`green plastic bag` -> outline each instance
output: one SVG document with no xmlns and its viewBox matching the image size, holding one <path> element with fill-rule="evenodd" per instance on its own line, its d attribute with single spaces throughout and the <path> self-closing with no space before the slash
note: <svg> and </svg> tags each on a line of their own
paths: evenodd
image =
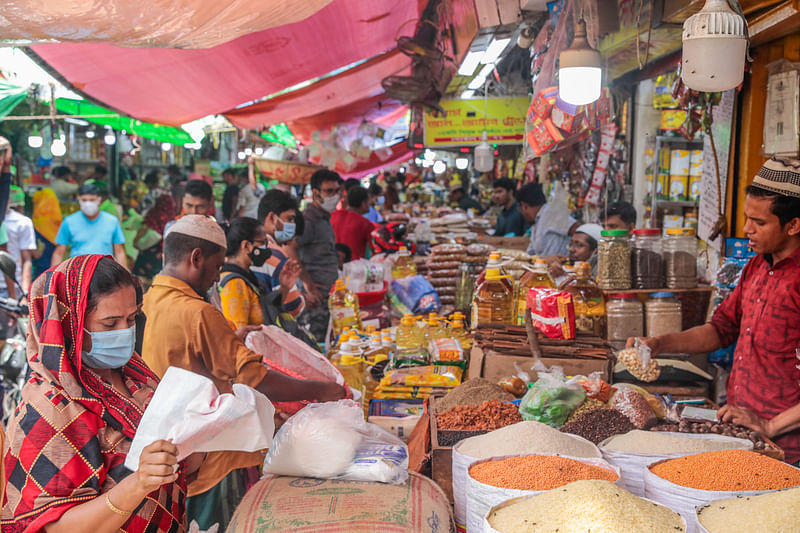
<svg viewBox="0 0 800 533">
<path fill-rule="evenodd" d="M 577 382 L 564 380 L 563 371 L 558 367 L 553 367 L 549 373 L 538 373 L 538 379 L 530 388 L 521 400 L 519 409 L 521 417 L 526 421 L 534 420 L 551 426 L 555 428 L 560 428 L 576 408 L 582 404 L 586 397 L 585 389 Z"/>
</svg>

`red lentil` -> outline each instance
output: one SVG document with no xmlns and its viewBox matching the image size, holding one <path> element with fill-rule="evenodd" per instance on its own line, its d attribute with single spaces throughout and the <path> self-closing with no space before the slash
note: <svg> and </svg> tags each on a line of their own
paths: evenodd
<svg viewBox="0 0 800 533">
<path fill-rule="evenodd" d="M 651 471 L 660 477 L 679 485 L 702 490 L 725 491 L 742 491 L 784 489 L 800 485 L 800 470 L 782 462 L 754 452 L 742 450 L 724 450 L 693 455 L 665 461 L 652 466 Z"/>
<path fill-rule="evenodd" d="M 436 415 L 436 424 L 439 429 L 450 430 L 495 430 L 522 421 L 518 407 L 512 403 L 494 400 L 484 402 L 479 405 L 462 405 L 451 408 Z"/>
<path fill-rule="evenodd" d="M 540 455 L 528 455 L 500 460 L 483 462 L 472 466 L 469 470 L 471 477 L 480 482 L 497 487 L 522 490 L 548 490 L 562 486 L 574 481 L 595 479 L 613 482 L 617 480 L 618 476 L 610 470 L 599 466 L 588 465 L 576 460 L 564 457 Z"/>
</svg>

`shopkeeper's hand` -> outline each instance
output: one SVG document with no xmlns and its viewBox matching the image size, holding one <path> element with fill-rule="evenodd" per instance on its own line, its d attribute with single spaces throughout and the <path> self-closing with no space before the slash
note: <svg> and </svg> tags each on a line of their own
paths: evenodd
<svg viewBox="0 0 800 533">
<path fill-rule="evenodd" d="M 661 353 L 662 353 L 661 342 L 660 337 L 638 337 L 639 342 L 647 346 L 651 349 L 651 357 L 655 357 Z M 637 337 L 632 337 L 627 340 L 626 344 L 626 348 L 634 348 Z"/>
<path fill-rule="evenodd" d="M 248 334 L 254 331 L 257 331 L 261 329 L 261 325 L 246 325 L 237 329 L 235 333 L 237 337 L 244 341 Z"/>
<path fill-rule="evenodd" d="M 746 408 L 733 406 L 729 404 L 724 406 L 719 410 L 717 415 L 720 421 L 732 423 L 743 426 L 755 431 L 768 438 L 772 437 L 771 425 L 769 420 L 760 417 L 750 410 Z"/>
<path fill-rule="evenodd" d="M 320 382 L 317 394 L 317 400 L 321 402 L 334 401 L 343 399 L 347 397 L 347 392 L 343 386 L 333 382 Z"/>
<path fill-rule="evenodd" d="M 171 483 L 177 480 L 179 475 L 177 471 L 177 447 L 171 442 L 164 440 L 158 440 L 144 448 L 140 456 L 139 467 L 136 473 L 136 485 L 142 495 L 148 494 L 156 490 L 165 484 Z"/>
</svg>

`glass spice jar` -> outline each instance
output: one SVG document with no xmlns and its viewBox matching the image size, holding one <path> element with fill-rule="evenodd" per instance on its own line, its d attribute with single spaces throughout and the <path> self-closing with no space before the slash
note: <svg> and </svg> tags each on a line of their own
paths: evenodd
<svg viewBox="0 0 800 533">
<path fill-rule="evenodd" d="M 629 338 L 634 337 L 641 337 L 644 333 L 644 313 L 642 304 L 633 293 L 614 293 L 609 296 L 609 300 L 606 306 L 607 320 L 607 339 L 610 341 L 625 341 Z"/>
<path fill-rule="evenodd" d="M 667 237 L 663 242 L 663 249 L 666 287 L 673 289 L 685 289 L 697 287 L 697 241 L 694 228 L 671 228 L 666 230 Z"/>
<path fill-rule="evenodd" d="M 598 244 L 598 286 L 604 290 L 631 289 L 631 248 L 627 230 L 602 230 L 601 239 Z"/>
<path fill-rule="evenodd" d="M 664 287 L 664 276 L 662 238 L 660 229 L 634 229 L 631 245 L 632 253 L 631 259 L 632 285 L 634 289 L 656 289 Z"/>
<path fill-rule="evenodd" d="M 681 303 L 675 298 L 675 294 L 671 292 L 657 292 L 651 294 L 649 300 L 645 303 L 646 313 L 646 321 L 647 337 L 659 336 L 670 333 L 677 333 L 682 331 L 682 312 Z"/>
</svg>

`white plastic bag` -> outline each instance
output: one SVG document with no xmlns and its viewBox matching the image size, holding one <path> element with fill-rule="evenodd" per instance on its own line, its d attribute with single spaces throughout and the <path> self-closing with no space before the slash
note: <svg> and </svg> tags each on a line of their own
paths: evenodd
<svg viewBox="0 0 800 533">
<path fill-rule="evenodd" d="M 362 406 L 351 400 L 340 400 L 336 402 L 312 404 L 290 418 L 277 433 L 264 463 L 263 474 L 270 474 L 327 479 L 341 479 L 399 484 L 405 483 L 408 477 L 408 448 L 401 440 L 378 426 L 364 421 Z"/>
<path fill-rule="evenodd" d="M 491 508 L 509 499 L 524 496 L 531 496 L 545 491 L 502 488 L 486 484 L 476 480 L 471 476 L 468 468 L 467 472 L 466 495 L 466 524 L 467 532 L 471 533 L 475 532 L 479 533 L 483 532 L 484 520 Z M 586 458 L 568 457 L 585 464 L 604 468 L 616 474 L 618 480 L 613 483 L 619 484 L 620 471 L 602 459 L 596 458 Z M 505 459 L 516 456 L 504 456 L 474 461 L 470 464 L 470 468 L 475 465 L 485 462 Z M 539 455 L 553 455 L 558 456 L 558 454 L 535 454 Z"/>
<path fill-rule="evenodd" d="M 171 440 L 178 447 L 178 459 L 182 460 L 193 452 L 234 451 L 255 452 L 269 447 L 274 433 L 274 408 L 268 398 L 257 390 L 242 384 L 233 384 L 233 393 L 220 394 L 210 379 L 181 368 L 169 367 L 159 384 L 140 422 L 125 461 L 125 466 L 134 472 L 138 469 L 140 456 L 143 448 L 158 440 Z"/>
<path fill-rule="evenodd" d="M 666 459 L 672 459 L 694 454 L 698 452 L 691 452 L 668 454 L 644 454 L 620 451 L 606 448 L 607 443 L 617 436 L 612 436 L 598 445 L 606 462 L 620 469 L 621 475 L 621 486 L 636 496 L 645 497 L 644 473 L 650 464 Z M 752 441 L 714 434 L 697 434 L 679 433 L 675 435 L 685 438 L 705 440 L 715 440 L 731 442 L 733 448 L 737 447 L 752 450 Z"/>
<path fill-rule="evenodd" d="M 267 360 L 298 374 L 305 379 L 335 382 L 343 386 L 345 382 L 340 371 L 322 354 L 295 337 L 274 325 L 267 325 L 256 331 L 252 332 L 246 337 L 245 344 L 248 348 L 264 356 Z"/>
</svg>

